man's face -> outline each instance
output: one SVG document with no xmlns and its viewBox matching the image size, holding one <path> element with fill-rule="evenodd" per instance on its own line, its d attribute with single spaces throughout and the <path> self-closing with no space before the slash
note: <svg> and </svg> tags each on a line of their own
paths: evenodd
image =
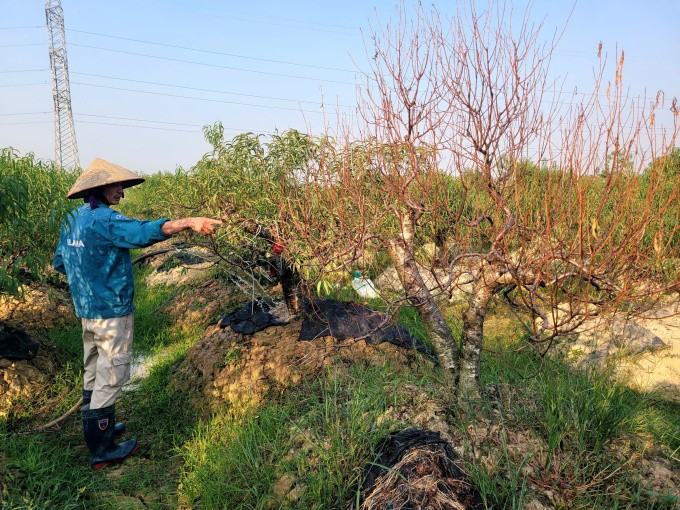
<svg viewBox="0 0 680 510">
<path fill-rule="evenodd" d="M 111 205 L 117 205 L 124 196 L 123 187 L 121 183 L 113 183 L 105 186 L 102 191 L 102 194 Z"/>
</svg>

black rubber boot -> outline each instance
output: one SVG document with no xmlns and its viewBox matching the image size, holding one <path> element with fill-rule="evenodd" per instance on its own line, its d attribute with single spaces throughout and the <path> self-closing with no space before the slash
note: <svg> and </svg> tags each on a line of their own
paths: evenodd
<svg viewBox="0 0 680 510">
<path fill-rule="evenodd" d="M 90 410 L 89 404 L 81 409 L 83 428 L 85 440 L 90 450 L 90 464 L 92 468 L 98 469 L 121 461 L 135 453 L 138 447 L 138 442 L 134 439 L 116 445 L 113 438 L 115 423 L 115 405 L 99 409 Z"/>
<path fill-rule="evenodd" d="M 82 407 L 90 404 L 93 390 L 83 390 L 82 394 L 83 402 Z M 116 423 L 114 429 L 114 434 L 117 435 L 122 434 L 125 430 L 125 423 Z"/>
</svg>

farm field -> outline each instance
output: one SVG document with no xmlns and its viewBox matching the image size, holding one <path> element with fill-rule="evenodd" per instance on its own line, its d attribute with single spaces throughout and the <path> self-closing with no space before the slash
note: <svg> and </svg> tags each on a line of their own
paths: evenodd
<svg viewBox="0 0 680 510">
<path fill-rule="evenodd" d="M 209 324 L 251 299 L 228 277 L 229 265 L 183 263 L 167 253 L 148 259 L 146 267 L 135 267 L 136 295 L 135 353 L 139 360 L 152 359 L 147 375 L 122 394 L 117 411 L 129 430 L 123 438 L 137 437 L 141 445 L 139 452 L 119 466 L 99 471 L 89 470 L 78 412 L 45 433 L 33 430 L 68 411 L 79 399 L 82 380 L 82 341 L 67 291 L 47 269 L 45 281 L 25 281 L 25 301 L 3 296 L 0 320 L 26 329 L 42 341 L 40 354 L 35 360 L 0 364 L 5 382 L 21 380 L 18 393 L 2 395 L 0 501 L 4 508 L 346 508 L 360 500 L 364 472 L 376 459 L 376 444 L 389 433 L 409 426 L 437 432 L 450 443 L 469 482 L 479 490 L 486 508 L 677 508 L 680 476 L 680 403 L 661 388 L 630 386 L 617 368 L 625 356 L 577 368 L 568 349 L 557 348 L 547 357 L 521 347 L 525 333 L 512 307 L 500 300 L 490 311 L 485 330 L 481 398 L 461 404 L 454 391 L 455 378 L 426 356 L 388 344 L 372 347 L 363 342 L 336 349 L 330 337 L 313 347 L 299 347 L 299 323 L 272 327 L 253 335 L 229 334 Z M 167 201 L 157 200 L 159 190 L 183 189 L 200 174 L 154 175 L 142 186 L 131 190 L 120 211 L 131 216 L 162 217 L 172 205 L 172 193 L 166 193 Z M 330 284 L 313 287 L 321 297 L 364 302 L 352 289 L 347 271 Z M 437 301 L 454 332 L 461 332 L 465 298 L 461 295 Z M 427 334 L 413 307 L 402 307 L 396 317 L 417 337 L 426 340 Z M 353 266 L 378 282 L 390 263 L 376 255 L 369 263 L 359 261 Z M 192 244 L 197 251 L 211 249 L 188 235 L 148 250 Z M 43 244 L 45 257 L 56 241 L 52 233 Z M 280 285 L 267 291 L 274 297 L 282 297 Z M 368 300 L 373 307 L 380 308 L 380 300 Z M 273 356 L 270 364 L 260 354 Z"/>
<path fill-rule="evenodd" d="M 680 509 L 680 146 L 680 106 L 670 94 L 633 97 L 623 79 L 624 53 L 617 48 L 612 61 L 599 45 L 589 87 L 572 91 L 548 70 L 566 23 L 549 34 L 532 21 L 531 4 L 517 17 L 510 5 L 492 0 L 482 12 L 474 2 L 461 2 L 452 17 L 422 6 L 396 8 L 397 24 L 378 17 L 367 38 L 368 66 L 356 84 L 356 105 L 314 134 L 291 128 L 263 134 L 202 122 L 207 151 L 188 168 L 138 175 L 102 159 L 82 172 L 5 147 L 0 154 L 0 393 L 0 507 L 15 509 L 80 508 L 386 510 L 413 509 Z M 91 291 L 84 299 L 100 317 L 103 292 L 123 301 L 129 286 L 114 291 L 113 284 L 130 276 L 126 253 L 112 248 L 149 246 L 130 240 L 152 229 L 156 245 L 130 251 L 135 286 L 133 377 L 116 402 L 117 419 L 126 423 L 122 439 L 138 439 L 138 452 L 110 467 L 84 444 L 83 435 L 112 434 L 110 414 L 85 408 L 85 431 L 79 416 L 84 367 L 81 325 L 70 298 L 81 282 Z M 116 213 L 83 234 L 100 236 L 95 247 L 70 234 L 75 215 L 110 214 L 86 210 L 118 203 Z M 114 346 L 110 382 L 128 371 L 129 353 Z M 122 259 L 114 269 L 86 268 L 94 255 Z M 205 50 L 113 36 L 117 39 L 190 51 Z M 106 276 L 105 282 L 79 281 L 82 270 Z M 128 223 L 127 218 L 171 221 L 154 224 Z M 71 280 L 58 273 L 63 259 Z M 129 302 L 109 310 L 130 312 Z M 294 63 L 258 58 L 270 65 Z M 52 261 L 61 232 L 60 255 Z M 173 127 L 198 127 L 173 120 Z"/>
</svg>

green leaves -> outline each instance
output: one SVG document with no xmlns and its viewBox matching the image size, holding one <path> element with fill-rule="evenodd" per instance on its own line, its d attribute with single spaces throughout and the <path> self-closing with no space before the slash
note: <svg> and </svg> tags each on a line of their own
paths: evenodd
<svg viewBox="0 0 680 510">
<path fill-rule="evenodd" d="M 0 293 L 8 293 L 13 296 L 22 296 L 22 291 L 20 279 L 21 269 L 28 271 L 33 277 L 42 278 L 47 260 L 51 259 L 58 241 L 61 222 L 75 204 L 65 199 L 66 194 L 75 180 L 75 173 L 56 168 L 52 162 L 44 162 L 37 160 L 30 153 L 22 157 L 13 148 L 5 148 L 0 155 L 0 269 Z"/>
</svg>

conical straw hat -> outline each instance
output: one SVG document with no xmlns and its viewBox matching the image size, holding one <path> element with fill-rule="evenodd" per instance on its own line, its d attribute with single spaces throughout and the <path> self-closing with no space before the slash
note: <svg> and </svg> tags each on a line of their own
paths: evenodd
<svg viewBox="0 0 680 510">
<path fill-rule="evenodd" d="M 67 195 L 68 199 L 86 198 L 92 189 L 97 187 L 115 183 L 120 183 L 126 188 L 140 184 L 146 180 L 124 168 L 101 159 L 96 158 L 78 178 Z"/>
</svg>

